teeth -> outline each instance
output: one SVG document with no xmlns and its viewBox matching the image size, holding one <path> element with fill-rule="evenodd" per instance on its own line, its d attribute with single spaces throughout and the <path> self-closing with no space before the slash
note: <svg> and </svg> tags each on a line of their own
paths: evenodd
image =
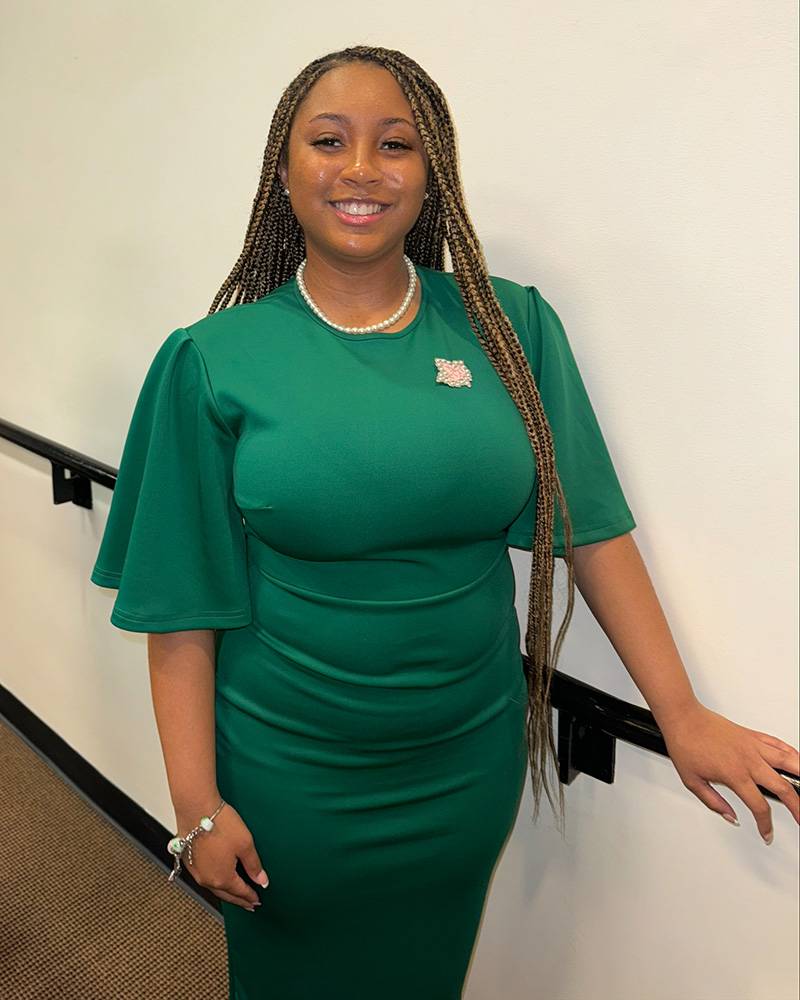
<svg viewBox="0 0 800 1000">
<path fill-rule="evenodd" d="M 340 210 L 348 214 L 357 215 L 364 215 L 375 214 L 383 210 L 384 206 L 359 202 L 334 202 L 334 205 Z"/>
</svg>

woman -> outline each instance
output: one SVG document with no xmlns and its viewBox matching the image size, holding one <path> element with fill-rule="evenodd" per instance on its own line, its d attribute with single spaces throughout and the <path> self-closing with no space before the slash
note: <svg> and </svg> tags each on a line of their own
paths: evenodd
<svg viewBox="0 0 800 1000">
<path fill-rule="evenodd" d="M 359 46 L 313 60 L 284 91 L 274 115 L 243 251 L 204 318 L 167 336 L 151 365 L 135 408 L 92 581 L 119 589 L 110 620 L 120 628 L 147 633 L 153 699 L 180 836 L 194 847 L 190 872 L 221 899 L 228 944 L 231 996 L 237 999 L 445 1000 L 460 997 L 491 875 L 517 815 L 527 769 L 531 770 L 536 818 L 542 786 L 554 804 L 544 767 L 555 758 L 548 686 L 573 606 L 573 577 L 655 713 L 683 783 L 714 812 L 733 813 L 709 781 L 728 783 L 752 810 L 763 836 L 771 835 L 770 809 L 755 783 L 775 791 L 798 820 L 797 792 L 774 768 L 798 770 L 798 752 L 775 737 L 740 727 L 698 703 L 630 532 L 635 526 L 558 316 L 536 288 L 490 275 L 464 205 L 453 126 L 441 90 L 415 62 L 396 50 Z M 533 550 L 524 674 L 508 544 Z M 567 560 L 569 607 L 550 653 L 553 555 Z M 447 241 L 454 273 L 443 271 Z"/>
</svg>

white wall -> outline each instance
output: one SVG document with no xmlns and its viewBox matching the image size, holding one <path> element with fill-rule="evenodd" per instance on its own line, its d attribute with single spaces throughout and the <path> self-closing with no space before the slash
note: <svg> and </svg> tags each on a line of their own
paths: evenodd
<svg viewBox="0 0 800 1000">
<path fill-rule="evenodd" d="M 272 110 L 282 89 L 305 62 L 335 47 L 370 42 L 404 50 L 428 69 L 447 94 L 457 123 L 468 204 L 493 273 L 538 286 L 565 323 L 639 527 L 635 532 L 699 697 L 731 719 L 797 743 L 797 310 L 796 5 L 700 0 L 435 5 L 417 0 L 383 7 L 313 2 L 298 7 L 231 0 L 223 4 L 29 1 L 4 8 L 0 90 L 3 298 L 0 415 L 115 465 L 141 378 L 167 332 L 202 316 L 240 251 Z M 546 805 L 533 827 L 529 788 L 489 898 L 466 1000 L 792 1000 L 797 996 L 797 830 L 785 807 L 773 803 L 775 843 L 765 847 L 744 804 L 724 787 L 743 827 L 731 828 L 686 791 L 669 762 L 620 744 L 613 786 L 580 777 L 568 790 L 568 839 L 561 841 Z M 0 585 L 4 645 L 0 681 L 164 825 L 173 821 L 148 688 L 145 637 L 121 632 L 107 622 L 113 596 L 87 581 L 107 515 L 108 492 L 96 487 L 94 511 L 52 505 L 48 464 L 0 441 L 2 571 Z M 618 695 L 645 704 L 579 595 L 560 667 Z M 529 560 L 514 550 L 523 627 Z M 554 616 L 563 616 L 563 575 Z"/>
</svg>

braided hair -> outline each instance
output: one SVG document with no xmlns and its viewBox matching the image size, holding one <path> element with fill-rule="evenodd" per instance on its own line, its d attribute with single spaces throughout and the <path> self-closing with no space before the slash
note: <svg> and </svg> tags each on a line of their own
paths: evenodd
<svg viewBox="0 0 800 1000">
<path fill-rule="evenodd" d="M 547 773 L 548 756 L 557 765 L 550 698 L 552 676 L 574 606 L 574 574 L 571 519 L 556 468 L 553 438 L 537 386 L 517 334 L 496 297 L 482 248 L 467 211 L 460 176 L 454 127 L 445 97 L 436 82 L 411 58 L 399 51 L 376 46 L 359 45 L 328 53 L 310 62 L 283 91 L 271 121 L 261 172 L 242 251 L 211 304 L 209 314 L 228 306 L 257 300 L 292 278 L 306 254 L 304 233 L 283 191 L 278 167 L 284 160 L 294 113 L 314 83 L 328 70 L 355 61 L 377 64 L 393 74 L 408 101 L 429 160 L 428 193 L 415 224 L 405 237 L 405 252 L 414 263 L 443 272 L 446 241 L 466 314 L 479 342 L 521 415 L 536 459 L 536 511 L 525 644 L 528 661 L 523 663 L 527 686 L 526 739 L 536 821 L 543 787 L 552 808 L 556 808 Z M 567 595 L 566 612 L 551 652 L 554 504 L 558 499 L 564 530 Z M 564 832 L 564 793 L 558 780 L 558 826 Z"/>
</svg>

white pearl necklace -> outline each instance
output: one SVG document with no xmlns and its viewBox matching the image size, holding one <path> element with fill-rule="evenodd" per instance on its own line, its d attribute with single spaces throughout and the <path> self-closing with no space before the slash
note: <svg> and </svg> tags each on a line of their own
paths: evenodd
<svg viewBox="0 0 800 1000">
<path fill-rule="evenodd" d="M 314 313 L 325 323 L 342 332 L 359 334 L 376 332 L 392 325 L 400 319 L 409 308 L 415 292 L 417 281 L 417 274 L 413 263 L 405 253 L 403 257 L 409 272 L 409 286 L 404 299 L 397 311 L 384 321 L 365 327 L 347 327 L 334 323 L 320 310 L 309 294 L 303 280 L 303 273 L 307 261 L 305 257 L 298 267 L 296 273 L 297 285 L 304 299 Z"/>
</svg>

